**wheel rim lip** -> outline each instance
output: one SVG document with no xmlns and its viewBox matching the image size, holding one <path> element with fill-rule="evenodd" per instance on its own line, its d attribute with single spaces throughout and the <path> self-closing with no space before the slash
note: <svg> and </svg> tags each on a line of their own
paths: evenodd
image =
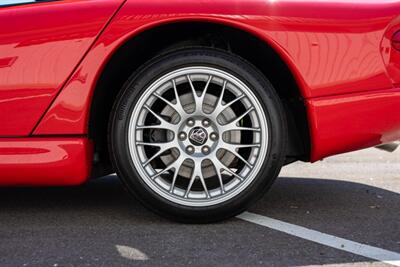
<svg viewBox="0 0 400 267">
<path fill-rule="evenodd" d="M 269 124 L 265 114 L 265 110 L 254 93 L 243 81 L 231 74 L 221 69 L 199 65 L 188 67 L 183 67 L 165 74 L 151 83 L 140 97 L 130 115 L 128 130 L 128 144 L 130 159 L 139 175 L 139 178 L 154 192 L 158 195 L 174 203 L 185 206 L 196 207 L 203 207 L 215 205 L 225 202 L 235 197 L 249 187 L 261 170 L 264 161 L 268 154 L 269 144 Z M 164 189 L 151 178 L 142 165 L 136 146 L 136 124 L 142 108 L 152 94 L 165 83 L 184 75 L 192 75 L 194 74 L 203 74 L 210 75 L 221 78 L 230 82 L 239 88 L 246 96 L 250 100 L 251 104 L 255 109 L 260 126 L 261 143 L 255 164 L 250 171 L 239 184 L 229 191 L 215 197 L 203 199 L 185 198 L 169 192 Z M 192 114 L 183 114 L 189 116 Z"/>
</svg>

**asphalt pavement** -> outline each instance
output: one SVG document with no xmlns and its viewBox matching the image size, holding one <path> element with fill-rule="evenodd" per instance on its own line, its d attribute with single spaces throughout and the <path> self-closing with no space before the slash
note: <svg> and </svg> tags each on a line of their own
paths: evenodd
<svg viewBox="0 0 400 267">
<path fill-rule="evenodd" d="M 336 248 L 321 244 L 318 239 L 325 234 L 392 253 L 394 265 L 400 252 L 400 151 L 389 153 L 373 149 L 335 156 L 313 164 L 295 163 L 284 168 L 273 187 L 249 212 L 319 233 L 307 240 L 294 233 L 289 233 L 236 218 L 220 223 L 205 225 L 185 225 L 163 219 L 145 209 L 125 192 L 116 176 L 111 175 L 77 187 L 47 188 L 0 188 L 0 266 L 237 266 L 390 266 L 385 262 L 357 253 L 346 252 L 343 245 Z"/>
</svg>

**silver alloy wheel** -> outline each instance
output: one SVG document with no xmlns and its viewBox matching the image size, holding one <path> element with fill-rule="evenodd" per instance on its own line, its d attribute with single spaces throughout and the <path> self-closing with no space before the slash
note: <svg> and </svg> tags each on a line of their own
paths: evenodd
<svg viewBox="0 0 400 267">
<path fill-rule="evenodd" d="M 155 192 L 164 198 L 181 205 L 198 207 L 215 205 L 229 200 L 247 188 L 258 174 L 267 154 L 268 146 L 268 123 L 260 102 L 246 84 L 232 75 L 219 69 L 201 66 L 181 68 L 166 74 L 151 84 L 143 93 L 132 111 L 129 123 L 128 143 L 132 161 L 142 180 Z"/>
</svg>

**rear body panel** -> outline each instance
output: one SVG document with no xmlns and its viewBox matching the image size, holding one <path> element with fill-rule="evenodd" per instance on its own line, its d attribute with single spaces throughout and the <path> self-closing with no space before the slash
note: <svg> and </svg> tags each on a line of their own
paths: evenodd
<svg viewBox="0 0 400 267">
<path fill-rule="evenodd" d="M 95 1 L 82 0 L 78 1 L 64 1 L 46 2 L 6 7 L 0 7 L 0 59 L 0 136 L 28 136 L 61 89 L 103 28 L 121 4 L 123 0 L 105 0 Z"/>
<path fill-rule="evenodd" d="M 65 7 L 77 8 L 80 3 L 83 9 L 92 10 L 81 19 L 87 23 L 73 29 L 81 34 L 60 34 L 70 46 L 53 46 L 59 59 L 50 53 L 47 58 L 44 51 L 54 51 L 46 46 L 47 42 L 39 42 L 37 48 L 41 50 L 44 65 L 55 72 L 44 79 L 40 75 L 42 67 L 32 68 L 32 63 L 26 60 L 25 67 L 15 68 L 12 57 L 13 45 L 7 50 L 2 49 L 14 42 L 11 36 L 0 43 L 0 61 L 5 67 L 0 69 L 0 120 L 16 118 L 15 122 L 8 122 L 0 126 L 0 135 L 10 135 L 33 136 L 87 136 L 91 102 L 98 78 L 112 55 L 127 41 L 148 29 L 170 23 L 197 21 L 227 25 L 248 32 L 272 47 L 288 65 L 296 80 L 306 105 L 311 137 L 311 150 L 310 161 L 315 161 L 331 155 L 376 145 L 398 139 L 400 128 L 400 53 L 391 48 L 390 39 L 393 33 L 400 29 L 400 3 L 396 1 L 369 0 L 357 1 L 328 0 L 306 1 L 287 0 L 277 1 L 253 0 L 214 0 L 192 1 L 184 0 L 156 1 L 128 0 L 113 18 L 97 39 L 95 34 L 100 32 L 106 21 L 122 2 L 112 0 L 76 1 L 65 1 Z M 63 47 L 71 49 L 62 57 L 56 52 Z M 79 19 L 71 15 L 65 18 L 78 23 Z M 22 27 L 16 23 L 13 31 L 21 31 Z M 53 38 L 55 27 L 50 33 L 46 40 Z M 21 75 L 26 71 L 35 72 L 34 75 Z M 52 19 L 61 24 L 57 16 Z M 15 33 L 19 39 L 24 34 Z M 28 110 L 21 110 L 21 106 L 26 106 Z M 45 27 L 37 22 L 37 27 Z M 38 180 L 31 179 L 33 185 Z M 85 145 L 81 149 L 90 149 Z M 91 168 L 89 164 L 85 173 Z M 62 168 L 58 174 L 63 175 Z M 92 2 L 94 7 L 89 8 Z"/>
<path fill-rule="evenodd" d="M 312 119 L 311 124 L 311 133 L 314 146 L 312 148 L 311 161 L 315 161 L 328 156 L 374 146 L 384 143 L 400 140 L 400 88 L 375 91 L 334 96 L 321 97 L 307 100 L 307 106 Z"/>
</svg>

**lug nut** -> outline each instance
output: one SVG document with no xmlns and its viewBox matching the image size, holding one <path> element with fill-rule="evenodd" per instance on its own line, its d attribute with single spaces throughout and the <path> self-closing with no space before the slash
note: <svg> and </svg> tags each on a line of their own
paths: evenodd
<svg viewBox="0 0 400 267">
<path fill-rule="evenodd" d="M 180 132 L 178 136 L 178 137 L 181 141 L 185 140 L 187 136 L 185 132 Z"/>
<path fill-rule="evenodd" d="M 218 134 L 213 132 L 213 133 L 210 134 L 210 138 L 212 141 L 216 141 L 218 138 Z"/>
<path fill-rule="evenodd" d="M 204 127 L 208 127 L 210 125 L 210 121 L 208 119 L 204 119 L 202 122 L 202 123 Z"/>
<path fill-rule="evenodd" d="M 189 119 L 188 121 L 187 119 L 187 125 L 191 127 L 194 126 L 195 123 L 193 119 Z"/>
<path fill-rule="evenodd" d="M 193 154 L 194 152 L 194 147 L 193 146 L 190 146 L 186 147 L 186 152 L 189 154 Z"/>
<path fill-rule="evenodd" d="M 210 148 L 207 146 L 203 146 L 202 149 L 202 153 L 204 154 L 208 154 L 210 152 Z"/>
</svg>

